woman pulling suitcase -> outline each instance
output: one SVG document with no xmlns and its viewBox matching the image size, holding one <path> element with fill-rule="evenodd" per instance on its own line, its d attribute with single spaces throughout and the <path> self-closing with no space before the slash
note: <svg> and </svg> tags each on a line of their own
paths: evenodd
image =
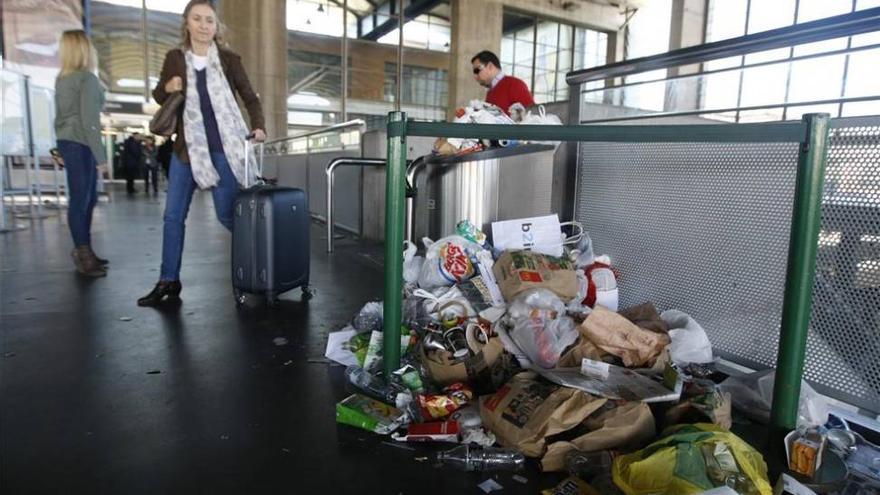
<svg viewBox="0 0 880 495">
<path fill-rule="evenodd" d="M 181 47 L 170 50 L 166 55 L 159 82 L 153 92 L 154 99 L 162 105 L 172 92 L 181 91 L 185 96 L 177 122 L 176 137 L 169 172 L 163 234 L 162 261 L 159 280 L 151 292 L 137 301 L 139 306 L 154 306 L 166 301 L 178 301 L 182 286 L 179 279 L 186 218 L 195 188 L 211 189 L 216 213 L 220 222 L 231 231 L 233 223 L 233 206 L 238 185 L 245 182 L 245 137 L 249 132 L 235 99 L 236 91 L 246 106 L 255 141 L 265 141 L 264 120 L 260 100 L 251 87 L 239 56 L 224 46 L 218 30 L 220 23 L 217 13 L 210 0 L 191 0 L 184 9 Z"/>
</svg>

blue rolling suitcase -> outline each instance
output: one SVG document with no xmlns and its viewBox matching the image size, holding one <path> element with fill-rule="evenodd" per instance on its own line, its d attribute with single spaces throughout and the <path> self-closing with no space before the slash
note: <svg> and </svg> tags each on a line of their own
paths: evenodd
<svg viewBox="0 0 880 495">
<path fill-rule="evenodd" d="M 235 199 L 232 250 L 232 279 L 236 302 L 240 306 L 245 300 L 245 293 L 265 295 L 267 307 L 276 307 L 278 295 L 301 286 L 304 301 L 312 295 L 309 285 L 310 240 L 309 231 L 310 223 L 307 194 L 301 189 L 262 184 L 241 190 Z"/>
</svg>

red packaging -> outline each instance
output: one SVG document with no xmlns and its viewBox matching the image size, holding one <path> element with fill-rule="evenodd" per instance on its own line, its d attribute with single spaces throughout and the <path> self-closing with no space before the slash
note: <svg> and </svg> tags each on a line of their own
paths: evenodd
<svg viewBox="0 0 880 495">
<path fill-rule="evenodd" d="M 450 421 L 426 423 L 412 424 L 407 429 L 406 441 L 429 441 L 452 442 L 457 443 L 459 439 L 459 435 L 460 427 L 458 421 L 450 420 Z"/>
</svg>

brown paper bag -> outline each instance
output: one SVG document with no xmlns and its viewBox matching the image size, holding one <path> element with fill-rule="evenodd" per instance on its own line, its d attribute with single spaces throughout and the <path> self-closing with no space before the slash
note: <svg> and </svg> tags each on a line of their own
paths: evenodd
<svg viewBox="0 0 880 495">
<path fill-rule="evenodd" d="M 568 441 L 559 441 L 548 445 L 547 450 L 541 461 L 542 470 L 548 472 L 565 470 L 565 455 L 572 450 L 591 452 L 609 449 L 634 450 L 642 447 L 653 439 L 656 433 L 654 418 L 649 406 L 642 402 L 622 402 L 608 401 L 603 407 L 584 420 L 583 424 L 589 432 Z"/>
<path fill-rule="evenodd" d="M 667 335 L 651 332 L 640 328 L 625 318 L 601 306 L 597 306 L 584 321 L 581 326 L 584 335 L 600 349 L 621 358 L 625 367 L 633 367 L 652 366 L 660 352 L 671 342 Z"/>
<path fill-rule="evenodd" d="M 653 332 L 667 334 L 669 329 L 667 324 L 660 317 L 653 303 L 648 302 L 618 311 L 620 315 L 628 319 L 639 327 Z"/>
<path fill-rule="evenodd" d="M 498 362 L 504 351 L 500 338 L 494 337 L 477 353 L 462 361 L 451 361 L 449 352 L 443 351 L 426 353 L 424 348 L 421 349 L 421 360 L 430 379 L 438 385 L 443 386 L 458 382 L 479 381 L 490 382 L 493 374 L 493 368 Z"/>
<path fill-rule="evenodd" d="M 558 386 L 540 379 L 533 372 L 524 372 L 515 376 L 497 391 L 494 395 L 481 397 L 480 411 L 484 427 L 495 434 L 500 444 L 505 447 L 518 449 L 525 455 L 531 457 L 540 457 L 544 454 L 547 437 L 572 429 L 605 404 L 606 399 L 592 396 L 582 391 Z"/>
<path fill-rule="evenodd" d="M 580 367 L 583 359 L 586 358 L 593 360 L 600 361 L 607 354 L 600 349 L 588 339 L 582 336 L 569 348 L 564 352 L 557 363 L 557 367 Z"/>
<path fill-rule="evenodd" d="M 569 260 L 526 251 L 510 250 L 503 253 L 495 263 L 493 269 L 501 291 L 506 301 L 510 302 L 516 295 L 525 290 L 535 288 L 545 288 L 552 291 L 566 303 L 578 295 L 579 284 L 573 265 Z"/>
</svg>

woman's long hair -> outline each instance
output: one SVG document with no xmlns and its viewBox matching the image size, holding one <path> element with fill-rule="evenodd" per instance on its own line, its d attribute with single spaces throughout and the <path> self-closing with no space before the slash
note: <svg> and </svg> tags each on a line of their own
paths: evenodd
<svg viewBox="0 0 880 495">
<path fill-rule="evenodd" d="M 197 5 L 205 5 L 211 8 L 215 15 L 215 20 L 217 27 L 214 40 L 218 47 L 222 47 L 226 45 L 223 36 L 225 30 L 225 26 L 222 22 L 213 0 L 190 0 L 186 6 L 182 15 L 183 18 L 181 28 L 181 45 L 183 49 L 187 49 L 191 48 L 191 41 L 189 32 L 187 28 L 187 19 L 192 8 Z"/>
<path fill-rule="evenodd" d="M 64 76 L 70 73 L 83 70 L 91 72 L 95 70 L 96 66 L 96 58 L 94 48 L 84 30 L 69 30 L 62 33 L 59 45 L 59 52 L 61 64 L 61 69 L 60 76 Z"/>
</svg>

